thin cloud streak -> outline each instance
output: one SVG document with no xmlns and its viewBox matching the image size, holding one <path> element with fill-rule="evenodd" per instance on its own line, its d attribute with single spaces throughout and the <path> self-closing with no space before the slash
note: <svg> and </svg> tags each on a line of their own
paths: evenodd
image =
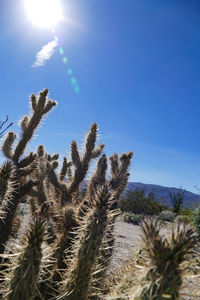
<svg viewBox="0 0 200 300">
<path fill-rule="evenodd" d="M 33 64 L 32 67 L 39 67 L 43 66 L 46 62 L 47 61 L 51 58 L 54 53 L 54 51 L 58 44 L 56 44 L 58 43 L 54 40 L 41 47 L 43 48 L 38 52 L 37 52 L 36 56 L 36 60 Z"/>
</svg>

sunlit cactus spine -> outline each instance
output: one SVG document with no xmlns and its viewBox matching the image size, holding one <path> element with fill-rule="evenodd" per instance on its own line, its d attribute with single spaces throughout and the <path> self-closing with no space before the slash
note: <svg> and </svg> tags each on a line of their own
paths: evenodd
<svg viewBox="0 0 200 300">
<path fill-rule="evenodd" d="M 10 278 L 8 282 L 8 290 L 6 294 L 4 294 L 3 299 L 10 300 L 34 299 L 37 293 L 37 282 L 39 274 L 42 257 L 42 244 L 45 239 L 45 235 L 46 227 L 44 223 L 41 219 L 36 219 L 28 226 L 30 226 L 26 234 L 26 239 L 25 244 L 22 249 L 17 258 L 16 265 L 10 272 L 9 276 Z"/>
<path fill-rule="evenodd" d="M 7 162 L 3 163 L 0 169 L 0 203 L 2 202 L 6 194 L 6 193 L 10 193 L 11 191 L 14 187 L 14 178 L 15 168 L 11 161 L 5 161 Z"/>
<path fill-rule="evenodd" d="M 15 213 L 17 208 L 18 202 L 18 196 L 20 192 L 19 184 L 17 179 L 15 167 L 12 167 L 12 174 L 9 178 L 7 184 L 2 184 L 2 188 L 4 188 L 7 190 L 4 190 L 4 194 L 1 200 L 0 213 L 0 254 L 2 254 L 3 253 L 5 248 L 5 244 L 8 240 L 10 235 L 11 235 L 13 226 L 13 221 L 15 217 Z"/>
</svg>

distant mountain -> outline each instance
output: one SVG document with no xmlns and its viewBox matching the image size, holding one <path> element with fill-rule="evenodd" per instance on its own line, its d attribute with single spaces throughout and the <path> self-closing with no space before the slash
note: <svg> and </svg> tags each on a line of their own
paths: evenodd
<svg viewBox="0 0 200 300">
<path fill-rule="evenodd" d="M 165 201 L 164 203 L 171 206 L 171 200 L 169 194 L 169 192 L 176 193 L 180 191 L 183 191 L 183 189 L 171 187 L 166 187 L 158 185 L 151 184 L 147 184 L 136 182 L 129 182 L 127 185 L 125 192 L 126 193 L 129 191 L 139 190 L 143 190 L 144 189 L 146 194 L 147 194 L 151 191 L 153 191 L 155 193 L 157 200 L 164 199 Z M 198 206 L 200 203 L 200 195 L 187 191 L 185 191 L 184 198 L 184 206 L 192 207 L 193 205 Z"/>
</svg>

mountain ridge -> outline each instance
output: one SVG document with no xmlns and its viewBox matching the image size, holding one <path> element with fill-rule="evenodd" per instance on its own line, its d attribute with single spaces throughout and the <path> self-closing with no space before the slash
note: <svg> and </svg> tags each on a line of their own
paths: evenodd
<svg viewBox="0 0 200 300">
<path fill-rule="evenodd" d="M 185 191 L 184 196 L 184 200 L 183 205 L 186 206 L 192 207 L 193 205 L 198 206 L 200 203 L 200 195 L 191 192 L 183 189 L 182 188 L 168 187 L 163 186 L 154 184 L 147 184 L 139 182 L 128 182 L 125 190 L 123 195 L 130 191 L 141 190 L 145 189 L 145 194 L 147 194 L 152 191 L 154 192 L 157 200 L 165 199 L 164 200 L 166 201 L 164 203 L 171 206 L 171 200 L 169 195 L 170 191 L 172 193 L 176 193 L 181 191 Z"/>
</svg>

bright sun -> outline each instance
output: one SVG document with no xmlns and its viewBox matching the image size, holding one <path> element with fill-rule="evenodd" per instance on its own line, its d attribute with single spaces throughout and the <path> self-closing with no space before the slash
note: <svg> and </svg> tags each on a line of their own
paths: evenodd
<svg viewBox="0 0 200 300">
<path fill-rule="evenodd" d="M 62 12 L 61 5 L 59 0 L 25 0 L 25 5 L 29 19 L 37 26 L 42 27 L 52 28 L 53 27 L 62 19 Z"/>
</svg>

